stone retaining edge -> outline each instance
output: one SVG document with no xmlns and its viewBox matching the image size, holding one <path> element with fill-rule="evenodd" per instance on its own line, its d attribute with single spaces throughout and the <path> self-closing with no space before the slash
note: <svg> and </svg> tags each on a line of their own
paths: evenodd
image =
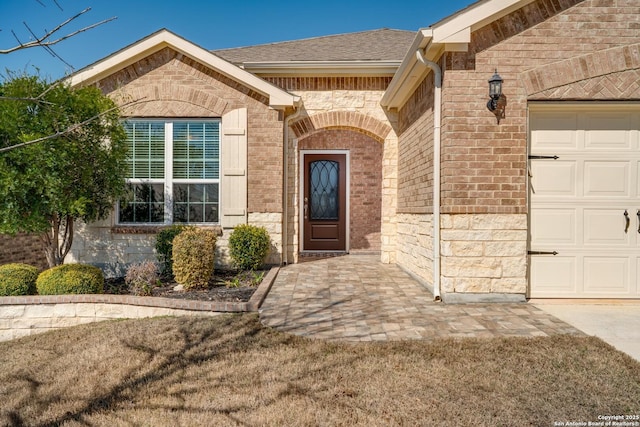
<svg viewBox="0 0 640 427">
<path fill-rule="evenodd" d="M 272 267 L 248 302 L 219 302 L 195 301 L 158 297 L 142 297 L 127 295 L 111 295 L 107 294 L 0 297 L 0 342 L 51 330 L 88 323 L 119 318 L 138 318 L 164 316 L 213 316 L 225 313 L 256 312 L 260 308 L 279 272 L 279 267 Z"/>
</svg>

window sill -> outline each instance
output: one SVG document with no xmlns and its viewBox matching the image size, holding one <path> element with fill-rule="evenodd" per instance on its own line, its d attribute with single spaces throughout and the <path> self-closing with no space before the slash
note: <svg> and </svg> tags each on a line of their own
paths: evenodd
<svg viewBox="0 0 640 427">
<path fill-rule="evenodd" d="M 111 227 L 111 234 L 156 234 L 163 229 L 168 228 L 164 225 L 159 226 L 151 225 L 146 226 L 142 225 L 137 226 L 133 225 L 129 226 L 115 226 Z M 195 225 L 196 227 L 204 229 L 210 229 L 215 231 L 219 237 L 223 235 L 222 227 L 218 225 Z"/>
</svg>

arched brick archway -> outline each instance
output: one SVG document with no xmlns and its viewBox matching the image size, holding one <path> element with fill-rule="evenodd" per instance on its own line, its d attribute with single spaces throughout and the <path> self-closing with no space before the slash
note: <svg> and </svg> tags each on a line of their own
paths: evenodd
<svg viewBox="0 0 640 427">
<path fill-rule="evenodd" d="M 529 99 L 633 99 L 640 96 L 640 86 L 638 82 L 640 75 L 640 44 L 633 44 L 603 50 L 568 59 L 551 64 L 546 64 L 522 73 L 521 77 Z"/>
<path fill-rule="evenodd" d="M 336 129 L 348 130 L 366 135 L 375 140 L 382 143 L 391 131 L 391 126 L 379 120 L 367 115 L 358 112 L 340 111 L 331 111 L 317 114 L 299 119 L 291 124 L 291 128 L 298 139 L 302 139 L 320 131 Z"/>
</svg>

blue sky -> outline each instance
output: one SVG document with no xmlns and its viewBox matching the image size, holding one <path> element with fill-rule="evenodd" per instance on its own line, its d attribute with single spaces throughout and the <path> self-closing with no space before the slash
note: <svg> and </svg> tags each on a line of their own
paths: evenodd
<svg viewBox="0 0 640 427">
<path fill-rule="evenodd" d="M 77 70 L 82 68 L 162 28 L 166 28 L 207 49 L 237 47 L 383 28 L 417 31 L 471 4 L 475 0 L 356 0 L 324 0 L 317 2 L 293 2 L 266 0 L 183 0 L 179 1 L 157 0 L 0 0 L 0 50 L 17 45 L 12 29 L 22 41 L 28 41 L 31 37 L 23 22 L 27 23 L 34 33 L 39 36 L 87 7 L 91 7 L 91 11 L 74 21 L 62 30 L 59 35 L 65 35 L 86 26 L 116 16 L 115 20 L 62 42 L 54 47 L 55 52 Z M 71 71 L 69 67 L 39 47 L 0 56 L 0 75 L 4 75 L 6 69 L 36 73 L 36 67 L 44 78 L 56 79 Z"/>
</svg>

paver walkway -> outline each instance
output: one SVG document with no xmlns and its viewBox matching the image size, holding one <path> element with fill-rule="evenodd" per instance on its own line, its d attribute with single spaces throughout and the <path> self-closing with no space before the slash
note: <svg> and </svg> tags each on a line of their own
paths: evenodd
<svg viewBox="0 0 640 427">
<path fill-rule="evenodd" d="M 382 264 L 377 256 L 367 255 L 347 255 L 290 265 L 282 268 L 260 310 L 261 323 L 274 328 L 298 335 L 331 340 L 358 341 L 373 341 L 415 339 L 429 339 L 440 337 L 545 336 L 556 334 L 585 335 L 577 329 L 530 304 L 446 304 L 433 301 L 433 296 L 420 284 L 396 265 Z"/>
</svg>

